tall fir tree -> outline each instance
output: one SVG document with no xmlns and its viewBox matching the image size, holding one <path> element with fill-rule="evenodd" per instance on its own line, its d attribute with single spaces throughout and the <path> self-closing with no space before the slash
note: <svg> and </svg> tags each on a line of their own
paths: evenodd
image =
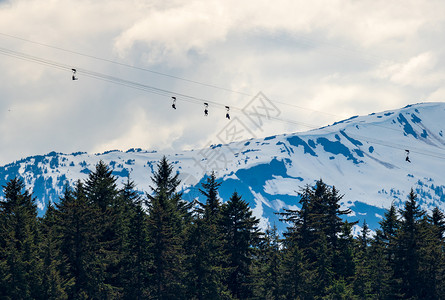
<svg viewBox="0 0 445 300">
<path fill-rule="evenodd" d="M 344 196 L 339 194 L 334 185 L 331 189 L 327 189 L 326 194 L 327 201 L 326 222 L 327 227 L 326 230 L 326 235 L 328 239 L 328 247 L 333 252 L 332 267 L 334 274 L 335 280 L 344 280 L 344 282 L 350 282 L 355 270 L 354 271 L 355 265 L 353 259 L 353 246 L 352 227 L 359 222 L 348 222 L 343 220 L 343 217 L 351 213 L 351 209 L 341 209 L 340 203 Z M 322 184 L 321 181 L 316 184 Z"/>
<path fill-rule="evenodd" d="M 283 243 L 282 259 L 279 277 L 279 299 L 309 299 L 314 298 L 309 283 L 312 279 L 313 273 L 308 271 L 303 253 L 303 251 L 299 248 L 298 243 L 290 242 L 291 237 L 288 235 Z"/>
<path fill-rule="evenodd" d="M 334 282 L 340 287 L 345 278 L 351 276 L 350 270 L 353 265 L 352 252 L 352 238 L 350 234 L 350 228 L 354 223 L 347 223 L 342 220 L 342 216 L 348 214 L 350 210 L 340 210 L 340 203 L 342 197 L 334 187 L 330 188 L 320 179 L 312 186 L 305 186 L 300 193 L 300 210 L 285 209 L 281 215 L 283 221 L 290 223 L 286 233 L 284 234 L 286 238 L 295 243 L 298 249 L 294 253 L 303 256 L 306 282 L 302 284 L 304 297 L 327 296 L 328 290 Z"/>
<path fill-rule="evenodd" d="M 57 217 L 57 211 L 50 201 L 44 216 L 40 221 L 41 241 L 40 249 L 41 253 L 40 255 L 43 261 L 42 284 L 42 298 L 54 300 L 57 299 L 67 299 L 68 295 L 65 291 L 67 281 L 63 279 L 60 271 L 62 267 L 61 266 L 64 262 L 60 249 L 61 240 L 58 231 L 59 221 Z"/>
<path fill-rule="evenodd" d="M 223 205 L 221 222 L 225 240 L 225 250 L 228 255 L 227 267 L 230 269 L 227 280 L 227 285 L 234 298 L 245 299 L 252 296 L 251 265 L 255 248 L 258 242 L 259 232 L 258 226 L 259 220 L 253 216 L 248 203 L 241 199 L 237 192 L 234 192 L 229 201 Z"/>
<path fill-rule="evenodd" d="M 68 187 L 65 188 L 64 194 L 57 205 L 58 233 L 60 240 L 60 249 L 63 256 L 63 263 L 61 266 L 61 274 L 63 278 L 67 283 L 66 289 L 69 299 L 80 299 L 95 298 L 100 299 L 100 288 L 103 279 L 101 277 L 103 267 L 99 257 L 99 236 L 97 228 L 101 225 L 97 217 L 96 207 L 90 205 L 86 197 L 82 181 L 77 181 L 73 191 Z"/>
<path fill-rule="evenodd" d="M 96 207 L 97 218 L 101 225 L 97 230 L 99 231 L 98 239 L 99 238 L 101 266 L 102 273 L 98 275 L 101 279 L 100 290 L 100 298 L 105 299 L 119 296 L 123 288 L 119 276 L 123 250 L 123 240 L 126 230 L 121 213 L 124 208 L 123 203 L 120 202 L 119 192 L 116 182 L 116 177 L 112 174 L 112 170 L 104 161 L 99 161 L 94 170 L 89 175 L 85 182 L 84 188 L 86 196 L 90 205 Z"/>
<path fill-rule="evenodd" d="M 431 216 L 424 217 L 419 221 L 418 240 L 419 250 L 418 287 L 417 294 L 419 298 L 428 299 L 441 299 L 445 296 L 444 289 L 445 279 L 444 240 L 441 234 L 440 222 L 440 211 L 434 209 Z"/>
<path fill-rule="evenodd" d="M 223 245 L 224 241 L 220 226 L 221 214 L 221 203 L 218 197 L 218 188 L 221 184 L 217 182 L 215 173 L 213 172 L 206 178 L 206 182 L 202 183 L 201 194 L 207 198 L 204 204 L 200 203 L 195 209 L 194 220 L 193 224 L 189 227 L 187 237 L 185 248 L 187 251 L 187 277 L 188 297 L 199 299 L 223 299 L 227 298 L 228 292 L 223 280 L 225 272 L 223 265 L 225 258 L 223 251 Z"/>
<path fill-rule="evenodd" d="M 280 288 L 280 272 L 282 269 L 281 265 L 282 257 L 280 249 L 280 244 L 278 231 L 275 223 L 272 228 L 268 227 L 259 242 L 257 254 L 254 260 L 253 267 L 253 289 L 254 299 L 279 299 L 281 291 Z"/>
<path fill-rule="evenodd" d="M 118 237 L 119 247 L 124 251 L 128 241 L 128 236 L 130 228 L 130 221 L 136 212 L 136 208 L 142 204 L 142 200 L 139 194 L 136 190 L 136 185 L 134 181 L 130 179 L 130 176 L 128 176 L 122 187 L 117 195 L 116 203 L 115 207 L 116 215 L 116 228 Z"/>
<path fill-rule="evenodd" d="M 123 294 L 123 299 L 134 299 L 138 300 L 147 298 L 149 294 L 148 290 L 149 286 L 149 270 L 151 261 L 151 257 L 148 251 L 149 239 L 147 228 L 147 215 L 143 207 L 142 199 L 136 191 L 134 182 L 128 179 L 120 193 L 121 201 L 126 209 L 121 213 L 123 213 L 128 224 L 128 232 L 125 236 L 124 251 L 124 257 L 122 261 L 121 278 L 124 287 Z M 127 209 L 131 209 L 127 213 Z"/>
<path fill-rule="evenodd" d="M 203 213 L 204 218 L 210 222 L 216 224 L 219 220 L 221 216 L 221 202 L 218 197 L 218 189 L 222 183 L 217 182 L 216 176 L 214 172 L 213 172 L 206 178 L 206 182 L 202 183 L 202 188 L 199 189 L 200 193 L 206 197 L 206 201 L 204 205 L 202 205 L 204 210 Z"/>
<path fill-rule="evenodd" d="M 389 271 L 389 276 L 380 276 L 383 274 L 379 274 L 378 270 L 374 269 L 374 274 L 375 278 L 378 283 L 376 286 L 382 288 L 376 294 L 384 293 L 388 298 L 395 298 L 399 297 L 399 280 L 396 276 L 396 263 L 395 259 L 396 255 L 396 239 L 400 226 L 400 222 L 398 212 L 393 202 L 389 209 L 384 214 L 383 218 L 379 223 L 381 229 L 377 233 L 373 249 L 379 257 L 383 254 L 384 260 L 376 263 Z"/>
<path fill-rule="evenodd" d="M 388 256 L 387 241 L 381 229 L 378 229 L 374 238 L 370 241 L 369 256 L 369 284 L 371 288 L 369 292 L 372 298 L 379 299 L 391 299 L 394 294 L 394 288 L 393 290 L 394 283 L 393 276 L 394 278 L 393 268 L 390 264 L 391 259 Z M 360 267 L 356 271 L 356 276 L 359 275 Z M 360 295 L 360 292 L 356 293 Z"/>
<path fill-rule="evenodd" d="M 371 298 L 372 292 L 371 281 L 370 258 L 370 253 L 369 244 L 370 240 L 369 235 L 370 230 L 365 220 L 364 219 L 361 233 L 356 241 L 355 253 L 354 254 L 355 266 L 354 275 L 353 285 L 355 294 L 359 296 L 361 300 L 362 299 L 367 299 Z"/>
<path fill-rule="evenodd" d="M 436 206 L 433 210 L 431 216 L 428 217 L 430 223 L 435 227 L 435 232 L 436 230 L 437 234 L 438 239 L 442 239 L 443 241 L 445 230 L 445 214 L 439 210 L 440 209 Z"/>
<path fill-rule="evenodd" d="M 151 275 L 151 287 L 152 293 L 151 297 L 158 299 L 179 299 L 185 296 L 185 292 L 183 282 L 184 257 L 182 248 L 185 229 L 184 222 L 186 218 L 186 206 L 182 204 L 180 197 L 176 190 L 180 182 L 178 179 L 178 174 L 173 175 L 173 169 L 164 156 L 158 164 L 157 169 L 152 178 L 154 185 L 151 187 L 153 195 L 147 194 L 148 216 L 147 230 L 150 238 L 149 250 L 152 256 Z"/>
<path fill-rule="evenodd" d="M 440 299 L 445 298 L 445 251 L 442 250 L 445 249 L 445 214 L 436 207 L 435 207 L 432 212 L 431 216 L 429 218 L 429 223 L 432 225 L 431 229 L 432 233 L 435 237 L 430 237 L 432 246 L 429 252 L 431 255 L 431 261 L 434 266 L 431 266 L 431 268 L 435 274 L 431 275 L 432 279 L 431 282 L 432 288 Z"/>
<path fill-rule="evenodd" d="M 112 175 L 112 171 L 108 165 L 104 162 L 101 159 L 95 167 L 95 170 L 91 172 L 85 182 L 84 187 L 85 193 L 90 203 L 98 206 L 102 212 L 107 210 L 107 209 L 115 206 L 117 199 L 118 191 L 116 181 L 116 177 Z"/>
<path fill-rule="evenodd" d="M 22 180 L 18 178 L 13 178 L 3 188 L 4 196 L 4 200 L 0 202 L 0 261 L 3 261 L 0 265 L 0 272 L 3 276 L 0 280 L 0 297 L 8 299 L 39 299 L 42 293 L 41 282 L 42 263 L 38 255 L 39 237 L 37 215 L 35 200 L 29 192 L 25 190 L 25 186 Z"/>
<path fill-rule="evenodd" d="M 400 210 L 401 217 L 400 228 L 396 236 L 395 269 L 395 276 L 399 279 L 398 294 L 404 298 L 416 298 L 420 287 L 419 284 L 419 251 L 421 235 L 419 229 L 419 223 L 424 214 L 416 200 L 417 197 L 412 188 L 403 209 Z"/>
<path fill-rule="evenodd" d="M 355 249 L 354 239 L 352 235 L 352 227 L 355 222 L 351 223 L 347 221 L 344 221 L 341 228 L 338 234 L 338 239 L 336 243 L 333 267 L 335 274 L 335 280 L 344 280 L 348 282 L 351 282 L 354 276 L 356 267 L 354 259 L 354 247 Z"/>
</svg>

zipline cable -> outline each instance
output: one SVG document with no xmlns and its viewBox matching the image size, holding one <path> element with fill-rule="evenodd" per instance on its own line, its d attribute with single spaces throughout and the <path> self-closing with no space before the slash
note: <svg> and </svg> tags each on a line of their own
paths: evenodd
<svg viewBox="0 0 445 300">
<path fill-rule="evenodd" d="M 80 52 L 67 49 L 57 46 L 51 45 L 44 43 L 35 41 L 12 35 L 0 32 L 0 35 L 34 44 L 50 48 L 69 53 L 93 59 L 110 63 L 121 66 L 151 73 L 179 80 L 217 89 L 239 94 L 245 96 L 254 97 L 254 95 L 247 93 L 234 90 L 212 84 L 210 84 L 173 75 L 156 71 L 149 69 L 135 66 L 109 59 L 103 58 L 96 56 Z M 279 101 L 272 99 L 268 99 L 270 102 L 287 106 L 302 110 L 310 111 L 340 118 L 346 118 L 346 117 L 322 111 L 312 109 L 285 102 Z M 372 124 L 375 126 L 392 130 L 397 131 L 397 129 L 392 128 L 384 126 L 380 124 Z"/>
<path fill-rule="evenodd" d="M 250 97 L 254 97 L 255 95 L 227 88 L 212 84 L 201 82 L 202 81 L 193 80 L 153 70 L 146 68 L 139 67 L 132 65 L 113 60 L 100 57 L 93 55 L 67 49 L 61 47 L 35 41 L 12 35 L 0 32 L 0 35 L 38 45 L 77 55 L 117 65 L 158 75 L 175 79 L 199 85 L 213 88 Z M 323 114 L 341 118 L 345 118 L 345 116 L 341 116 L 334 114 L 304 107 L 293 104 L 275 100 L 271 99 L 267 99 L 271 102 L 308 111 L 310 111 Z"/>
<path fill-rule="evenodd" d="M 60 47 L 27 39 L 4 33 L 0 32 L 0 35 L 11 38 L 46 47 L 73 54 L 113 64 L 146 72 L 183 81 L 208 87 L 221 90 L 246 96 L 253 96 L 249 94 L 242 92 L 211 84 L 189 79 L 153 70 L 146 68 L 139 67 L 132 65 L 109 59 L 103 58 L 96 56 L 76 51 L 70 50 Z"/>
<path fill-rule="evenodd" d="M 179 97 L 178 101 L 184 101 L 196 104 L 202 104 L 203 102 L 210 103 L 219 108 L 226 109 L 225 105 L 208 99 L 200 98 L 177 92 L 165 89 L 158 88 L 144 84 L 96 72 L 81 68 L 76 68 L 77 73 L 85 75 L 84 76 L 123 86 L 144 91 L 162 96 L 169 97 L 174 94 Z M 66 71 L 72 71 L 72 66 L 67 65 L 48 60 L 0 47 L 0 53 L 7 56 L 32 62 Z M 271 116 L 267 116 L 269 119 L 295 125 L 303 126 L 312 129 L 316 129 L 320 131 L 326 131 L 329 133 L 336 133 L 336 131 L 328 130 L 329 126 L 321 128 L 315 125 L 278 117 Z M 396 144 L 381 140 L 353 134 L 348 134 L 352 137 L 360 138 L 362 140 L 388 147 L 401 150 L 408 148 L 412 149 L 414 148 L 404 145 Z M 440 154 L 433 152 L 426 153 L 422 150 L 415 149 L 411 152 L 438 158 L 445 159 L 445 157 Z M 242 111 L 244 110 L 241 108 L 231 106 L 231 110 Z"/>
</svg>

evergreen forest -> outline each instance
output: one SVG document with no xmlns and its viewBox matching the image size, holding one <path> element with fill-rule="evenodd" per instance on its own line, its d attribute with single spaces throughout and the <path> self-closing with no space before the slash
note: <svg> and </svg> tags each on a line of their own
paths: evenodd
<svg viewBox="0 0 445 300">
<path fill-rule="evenodd" d="M 353 224 L 344 218 L 350 211 L 341 209 L 340 202 L 343 196 L 337 189 L 319 180 L 312 186 L 298 187 L 300 196 L 297 210 L 285 209 L 279 213 L 281 221 L 286 223 L 288 229 L 280 234 L 274 225 L 262 231 L 247 202 L 235 190 L 229 199 L 220 199 L 218 195 L 219 182 L 213 172 L 200 187 L 205 203 L 184 201 L 178 189 L 179 183 L 178 174 L 165 157 L 158 164 L 152 179 L 151 190 L 141 194 L 130 178 L 120 187 L 108 164 L 100 161 L 86 179 L 66 187 L 57 204 L 49 204 L 43 218 L 37 215 L 36 199 L 26 188 L 22 179 L 14 178 L 3 187 L 3 198 L 0 202 L 0 299 L 275 299 L 445 299 L 445 272 L 444 246 L 445 216 L 437 207 L 428 213 L 420 208 L 419 200 L 413 190 L 400 209 L 393 205 L 387 210 L 380 223 L 380 227 L 372 234 L 365 221 L 360 221 L 361 233 L 357 236 L 352 235 Z"/>
</svg>

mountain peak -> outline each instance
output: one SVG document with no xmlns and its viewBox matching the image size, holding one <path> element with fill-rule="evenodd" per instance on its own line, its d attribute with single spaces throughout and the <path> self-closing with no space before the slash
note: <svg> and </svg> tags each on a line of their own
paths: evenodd
<svg viewBox="0 0 445 300">
<path fill-rule="evenodd" d="M 137 148 L 125 151 L 115 150 L 93 155 L 83 152 L 68 154 L 52 152 L 46 155 L 37 155 L 0 167 L 0 183 L 4 186 L 9 179 L 19 176 L 23 178 L 27 187 L 31 189 L 38 200 L 38 207 L 42 215 L 49 201 L 57 202 L 66 184 L 70 184 L 79 179 L 85 179 L 98 161 L 102 160 L 110 165 L 119 183 L 124 182 L 127 176 L 131 176 L 140 191 L 150 191 L 151 177 L 158 161 L 165 154 L 180 175 L 184 199 L 190 201 L 201 196 L 198 189 L 206 174 L 214 170 L 221 183 L 219 193 L 222 200 L 228 200 L 234 189 L 251 205 L 256 216 L 261 218 L 263 227 L 278 221 L 274 213 L 284 208 L 295 208 L 299 206 L 298 190 L 308 184 L 312 185 L 320 178 L 329 185 L 334 186 L 344 195 L 342 205 L 346 208 L 351 208 L 352 212 L 348 217 L 352 220 L 366 220 L 371 228 L 375 227 L 386 209 L 393 203 L 401 206 L 412 187 L 418 195 L 423 208 L 431 209 L 435 206 L 445 210 L 445 188 L 443 180 L 443 167 L 445 163 L 445 142 L 444 133 L 445 103 L 419 103 L 395 110 L 373 113 L 366 116 L 355 116 L 322 128 L 302 133 L 288 134 L 237 142 L 225 145 L 215 145 L 202 149 L 175 153 L 161 153 Z"/>
</svg>

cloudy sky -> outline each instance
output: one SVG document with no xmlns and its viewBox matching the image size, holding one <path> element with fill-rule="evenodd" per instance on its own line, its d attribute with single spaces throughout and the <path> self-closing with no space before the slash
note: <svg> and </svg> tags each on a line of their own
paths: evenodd
<svg viewBox="0 0 445 300">
<path fill-rule="evenodd" d="M 388 1 L 372 0 L 298 1 L 254 1 L 210 0 L 206 1 L 82 0 L 0 0 L 0 165 L 29 156 L 54 151 L 66 153 L 81 151 L 96 153 L 114 149 L 126 150 L 133 147 L 154 150 L 179 150 L 196 148 L 219 142 L 218 135 L 228 123 L 223 106 L 230 106 L 232 119 L 239 117 L 251 136 L 261 137 L 276 134 L 305 131 L 353 116 L 403 107 L 408 104 L 429 101 L 445 101 L 445 14 L 445 1 Z M 260 90 L 281 113 L 257 128 L 241 112 Z M 209 117 L 203 117 L 204 101 L 209 103 Z M 177 110 L 171 109 L 171 97 L 177 96 Z M 78 80 L 71 80 L 71 68 L 76 68 Z"/>
</svg>

